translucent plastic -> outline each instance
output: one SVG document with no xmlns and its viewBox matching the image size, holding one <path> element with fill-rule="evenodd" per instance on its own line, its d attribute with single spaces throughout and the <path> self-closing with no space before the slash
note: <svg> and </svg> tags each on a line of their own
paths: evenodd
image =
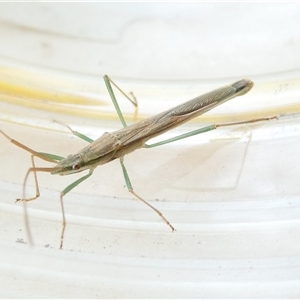
<svg viewBox="0 0 300 300">
<path fill-rule="evenodd" d="M 300 246 L 300 155 L 300 84 L 299 57 L 293 56 L 300 48 L 294 36 L 300 18 L 296 18 L 297 4 L 168 4 L 59 4 L 44 3 L 14 4 L 0 4 L 1 31 L 5 33 L 0 45 L 0 129 L 13 138 L 36 150 L 66 156 L 87 145 L 53 120 L 61 121 L 92 138 L 121 127 L 101 77 L 107 72 L 124 91 L 133 91 L 139 102 L 139 110 L 135 118 L 133 106 L 117 94 L 127 122 L 138 121 L 206 92 L 244 77 L 255 81 L 255 86 L 249 94 L 232 100 L 197 119 L 166 134 L 157 140 L 177 135 L 209 124 L 280 115 L 279 120 L 225 128 L 153 149 L 141 149 L 126 157 L 125 162 L 135 191 L 165 214 L 176 230 L 173 234 L 156 214 L 127 191 L 119 162 L 115 161 L 96 169 L 92 177 L 67 195 L 64 202 L 67 222 L 63 251 L 58 251 L 62 220 L 58 193 L 79 176 L 38 175 L 42 197 L 26 206 L 35 248 L 28 247 L 22 205 L 13 202 L 22 195 L 23 180 L 30 163 L 30 154 L 15 146 L 1 135 L 0 212 L 1 229 L 0 240 L 0 254 L 3 259 L 0 275 L 2 297 L 35 297 L 86 298 L 91 297 L 206 298 L 295 297 L 299 296 Z M 32 177 L 25 188 L 28 195 L 35 194 Z M 283 45 L 287 41 L 292 41 L 287 50 Z M 52 165 L 38 160 L 39 166 Z M 283 15 L 291 23 L 287 24 L 281 20 Z M 279 51 L 273 50 L 275 41 Z M 269 51 L 273 47 L 272 58 Z"/>
</svg>

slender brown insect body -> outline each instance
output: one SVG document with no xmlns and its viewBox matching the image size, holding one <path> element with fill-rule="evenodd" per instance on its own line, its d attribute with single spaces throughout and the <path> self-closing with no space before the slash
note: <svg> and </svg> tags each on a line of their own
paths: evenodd
<svg viewBox="0 0 300 300">
<path fill-rule="evenodd" d="M 120 158 L 144 146 L 147 141 L 172 129 L 194 118 L 235 97 L 246 94 L 253 86 L 253 81 L 243 79 L 232 85 L 218 89 L 200 96 L 185 103 L 165 111 L 161 113 L 113 132 L 104 134 L 79 152 L 66 158 L 58 163 L 53 174 L 67 175 L 80 172 L 87 169 L 94 168 L 98 165 L 102 165 L 115 159 Z"/>
<path fill-rule="evenodd" d="M 227 124 L 215 124 L 163 141 L 150 145 L 145 144 L 147 141 L 192 119 L 235 97 L 243 95 L 250 91 L 253 86 L 252 80 L 243 79 L 235 83 L 215 90 L 151 117 L 128 126 L 124 119 L 114 94 L 111 83 L 121 91 L 133 104 L 137 106 L 136 100 L 130 98 L 119 89 L 109 77 L 105 74 L 104 79 L 109 93 L 124 128 L 118 130 L 110 133 L 104 133 L 99 139 L 93 140 L 80 133 L 74 131 L 67 126 L 75 135 L 90 143 L 90 144 L 78 152 L 65 158 L 53 154 L 37 152 L 19 142 L 12 139 L 1 130 L 0 132 L 15 145 L 31 153 L 32 157 L 32 167 L 28 170 L 24 181 L 22 198 L 16 200 L 26 202 L 37 199 L 40 194 L 37 179 L 37 172 L 48 172 L 52 174 L 67 175 L 77 173 L 88 169 L 89 173 L 85 175 L 69 185 L 61 192 L 60 197 L 63 220 L 60 248 L 62 248 L 63 244 L 64 233 L 66 225 L 63 202 L 63 196 L 92 175 L 94 169 L 99 165 L 105 164 L 115 159 L 119 158 L 127 188 L 132 194 L 156 212 L 173 231 L 174 228 L 162 213 L 134 192 L 133 188 L 123 161 L 124 156 L 140 148 L 150 148 L 166 144 L 224 126 L 256 122 L 276 118 L 276 117 L 257 119 Z M 25 198 L 25 187 L 29 173 L 33 173 L 36 187 L 36 195 L 29 198 Z M 47 168 L 35 168 L 34 157 L 38 157 L 46 161 L 56 163 L 56 166 Z M 29 225 L 28 230 L 29 242 L 31 239 Z M 26 215 L 26 225 L 28 220 Z"/>
</svg>

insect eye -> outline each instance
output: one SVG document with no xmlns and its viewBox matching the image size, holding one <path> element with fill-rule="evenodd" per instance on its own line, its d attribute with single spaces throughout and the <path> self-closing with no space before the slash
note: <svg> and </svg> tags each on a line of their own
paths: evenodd
<svg viewBox="0 0 300 300">
<path fill-rule="evenodd" d="M 73 170 L 79 170 L 81 166 L 80 165 L 79 163 L 75 163 L 72 167 Z"/>
</svg>

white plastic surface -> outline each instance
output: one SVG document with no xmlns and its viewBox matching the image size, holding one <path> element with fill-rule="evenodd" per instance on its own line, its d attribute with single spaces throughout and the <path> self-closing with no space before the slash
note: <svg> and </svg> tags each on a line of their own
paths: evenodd
<svg viewBox="0 0 300 300">
<path fill-rule="evenodd" d="M 142 149 L 126 157 L 125 161 L 135 191 L 160 210 L 177 229 L 173 234 L 156 214 L 128 193 L 118 160 L 98 168 L 91 178 L 64 197 L 67 222 L 63 251 L 58 250 L 61 227 L 59 192 L 78 177 L 74 176 L 63 177 L 39 174 L 41 198 L 27 205 L 34 248 L 28 247 L 22 206 L 13 202 L 21 196 L 23 179 L 30 164 L 30 155 L 0 135 L 0 223 L 0 267 L 1 297 L 66 298 L 221 298 L 276 298 L 299 297 L 300 293 L 300 115 L 299 4 L 187 3 L 124 3 L 120 4 L 88 3 L 26 3 L 22 4 L 0 3 L 0 106 L 0 129 L 13 138 L 36 150 L 65 156 L 87 145 L 52 120 L 62 121 L 93 138 L 121 127 L 101 78 L 106 72 L 126 91 L 133 90 L 139 101 L 138 120 L 162 111 L 205 92 L 244 77 L 252 79 L 256 84 L 249 94 L 233 100 L 164 136 L 168 138 L 216 122 L 228 122 L 284 114 L 279 120 L 225 128 L 154 149 Z M 134 119 L 132 106 L 118 96 L 129 123 Z M 31 179 L 25 192 L 35 193 Z M 51 165 L 38 161 L 39 166 Z"/>
</svg>

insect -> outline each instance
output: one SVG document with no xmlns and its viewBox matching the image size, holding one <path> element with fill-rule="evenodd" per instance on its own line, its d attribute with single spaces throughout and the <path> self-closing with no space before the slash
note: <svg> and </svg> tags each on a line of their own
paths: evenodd
<svg viewBox="0 0 300 300">
<path fill-rule="evenodd" d="M 113 85 L 118 89 L 135 105 L 137 105 L 136 100 L 130 98 L 105 74 L 104 80 L 109 93 L 118 115 L 123 125 L 123 128 L 110 133 L 104 133 L 100 138 L 93 140 L 86 136 L 78 132 L 74 131 L 68 126 L 72 133 L 90 144 L 78 152 L 70 155 L 65 158 L 57 155 L 42 152 L 38 152 L 11 138 L 1 130 L 0 131 L 10 142 L 30 153 L 32 165 L 27 172 L 24 181 L 22 198 L 15 200 L 28 202 L 37 199 L 40 195 L 37 177 L 37 172 L 48 172 L 54 175 L 68 175 L 84 171 L 88 171 L 88 173 L 67 186 L 60 194 L 60 200 L 62 212 L 62 229 L 60 239 L 60 249 L 62 249 L 66 224 L 63 199 L 65 195 L 92 175 L 94 170 L 97 166 L 105 164 L 119 158 L 126 185 L 129 192 L 156 212 L 169 227 L 174 232 L 174 227 L 161 212 L 137 194 L 134 190 L 124 163 L 124 156 L 140 148 L 150 148 L 159 146 L 209 131 L 216 129 L 219 127 L 263 121 L 273 119 L 278 117 L 263 118 L 231 123 L 210 125 L 163 141 L 152 144 L 146 144 L 147 141 L 198 116 L 235 97 L 244 95 L 250 91 L 254 85 L 251 80 L 243 79 L 227 86 L 222 87 L 195 98 L 185 103 L 143 120 L 127 126 L 115 96 L 112 86 Z M 25 191 L 26 184 L 28 177 L 33 172 L 36 192 L 35 196 L 26 198 Z M 34 157 L 56 164 L 54 167 L 36 167 Z"/>
</svg>

